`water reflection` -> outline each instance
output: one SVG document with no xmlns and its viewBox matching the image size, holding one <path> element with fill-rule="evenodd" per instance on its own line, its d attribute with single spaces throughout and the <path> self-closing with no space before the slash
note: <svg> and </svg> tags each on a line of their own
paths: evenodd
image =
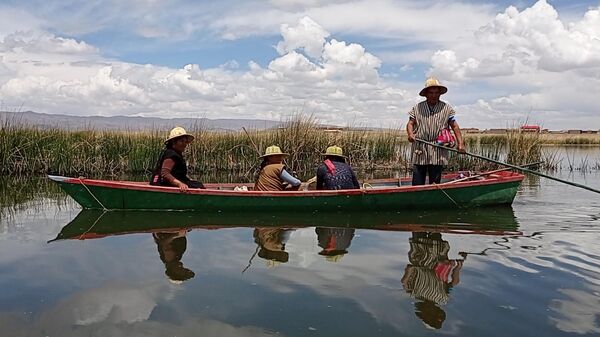
<svg viewBox="0 0 600 337">
<path fill-rule="evenodd" d="M 50 198 L 59 201 L 67 200 L 65 193 L 55 184 L 44 177 L 20 177 L 0 176 L 0 222 L 8 220 L 16 212 L 23 209 L 34 207 L 39 207 L 44 197 Z"/>
<path fill-rule="evenodd" d="M 322 249 L 318 254 L 326 257 L 327 260 L 333 262 L 338 262 L 344 255 L 348 253 L 348 249 L 354 236 L 355 228 L 341 228 L 317 227 L 315 231 L 317 235 L 318 245 Z"/>
<path fill-rule="evenodd" d="M 484 251 L 497 238 L 483 238 L 479 235 L 450 235 L 445 233 L 511 235 L 518 232 L 519 226 L 510 207 L 431 214 L 323 214 L 298 216 L 281 214 L 253 215 L 204 214 L 184 212 L 110 212 L 84 211 L 61 229 L 57 239 L 94 239 L 115 236 L 119 238 L 48 245 L 55 251 L 77 248 L 80 256 L 102 256 L 102 252 L 113 247 L 129 247 L 125 251 L 107 254 L 106 258 L 129 252 L 134 253 L 127 257 L 131 266 L 148 257 L 151 266 L 158 266 L 160 258 L 165 268 L 148 268 L 132 283 L 136 289 L 148 282 L 150 300 L 142 300 L 142 295 L 133 292 L 144 311 L 139 322 L 127 317 L 119 318 L 122 322 L 99 318 L 104 311 L 79 318 L 75 322 L 87 322 L 96 319 L 93 324 L 139 326 L 146 323 L 167 326 L 172 323 L 188 324 L 197 316 L 240 326 L 252 325 L 289 336 L 305 336 L 307 327 L 314 327 L 314 335 L 331 335 L 338 321 L 323 322 L 318 317 L 350 316 L 343 319 L 350 325 L 344 331 L 347 336 L 369 335 L 364 330 L 381 331 L 372 335 L 420 335 L 428 333 L 424 326 L 457 335 L 478 335 L 473 329 L 486 334 L 486 312 L 499 317 L 510 316 L 513 309 L 495 309 L 498 303 L 507 308 L 526 308 L 524 303 L 505 297 L 517 287 L 506 285 L 501 293 L 481 293 L 480 283 L 499 290 L 515 269 L 486 263 L 486 255 L 470 256 L 463 269 L 464 254 L 453 256 L 457 251 Z M 172 287 L 163 279 L 168 275 L 169 263 L 188 272 L 180 281 L 195 273 L 202 274 L 203 282 L 185 282 L 185 287 Z M 68 312 L 92 302 L 85 294 L 97 294 L 95 289 L 105 287 L 100 283 L 82 291 L 79 307 L 68 301 Z M 112 297 L 110 303 L 97 304 L 98 308 L 113 307 L 129 312 L 133 310 Z M 256 248 L 255 266 L 251 273 L 240 273 Z M 300 332 L 286 327 L 289 322 L 300 322 Z M 464 325 L 472 315 L 485 323 Z M 490 266 L 497 270 L 493 279 L 485 271 Z M 317 311 L 300 318 L 306 307 Z M 556 307 L 560 309 L 569 302 L 561 298 Z M 257 260 L 270 266 L 279 265 L 274 269 L 264 268 Z M 120 273 L 115 272 L 110 281 L 118 281 Z M 474 296 L 484 304 L 472 305 Z M 489 251 L 503 256 L 508 252 Z M 65 275 L 73 275 L 73 270 L 66 270 Z M 236 302 L 235 310 L 228 302 Z M 107 293 L 116 291 L 108 286 Z M 520 280 L 527 280 L 526 276 L 520 275 Z M 166 289 L 171 292 L 163 297 Z"/>
<path fill-rule="evenodd" d="M 83 210 L 70 222 L 64 226 L 53 241 L 68 239 L 85 239 L 132 233 L 172 232 L 182 230 L 246 227 L 262 229 L 275 227 L 289 230 L 304 227 L 315 227 L 345 229 L 371 229 L 391 231 L 465 233 L 502 235 L 503 234 L 520 234 L 512 207 L 490 207 L 465 210 L 446 210 L 431 212 L 365 212 L 321 213 L 315 212 L 303 213 L 251 212 L 225 213 L 150 211 L 121 211 L 105 212 L 98 210 Z M 354 231 L 338 231 L 324 230 L 322 236 L 333 235 L 349 245 Z M 256 243 L 260 246 L 267 241 L 259 239 Z M 286 243 L 283 236 L 279 241 Z M 255 233 L 255 239 L 261 236 Z"/>
<path fill-rule="evenodd" d="M 419 232 L 414 232 L 409 240 L 410 248 L 408 255 L 409 263 L 406 267 L 401 281 L 405 291 L 416 299 L 415 306 L 415 314 L 428 326 L 436 329 L 440 329 L 446 317 L 446 313 L 440 306 L 448 303 L 451 288 L 461 282 L 459 277 L 464 259 L 449 259 L 448 254 L 450 247 L 448 241 L 443 240 L 441 233 Z"/>
<path fill-rule="evenodd" d="M 189 269 L 183 266 L 181 260 L 187 247 L 187 237 L 186 239 L 187 230 L 180 230 L 175 232 L 154 232 L 152 235 L 157 246 L 160 258 L 165 266 L 165 273 L 171 282 L 176 283 L 180 283 L 194 277 L 195 273 Z"/>
<path fill-rule="evenodd" d="M 285 251 L 285 244 L 289 238 L 291 230 L 282 228 L 255 228 L 253 233 L 254 241 L 258 246 L 258 256 L 268 261 L 270 266 L 274 266 L 278 263 L 284 263 L 289 261 L 289 253 Z"/>
<path fill-rule="evenodd" d="M 187 247 L 187 235 L 190 231 L 223 228 L 246 227 L 254 228 L 252 236 L 257 248 L 242 273 L 249 268 L 255 256 L 267 261 L 267 266 L 274 266 L 291 260 L 286 245 L 292 233 L 298 228 L 315 227 L 317 253 L 329 262 L 338 262 L 347 254 L 357 229 L 371 229 L 381 231 L 404 231 L 413 233 L 410 241 L 409 264 L 406 268 L 402 282 L 406 291 L 422 302 L 417 303 L 417 315 L 434 327 L 441 326 L 439 306 L 446 303 L 449 289 L 457 283 L 462 260 L 448 260 L 449 243 L 441 238 L 441 232 L 469 234 L 514 235 L 518 233 L 518 224 L 510 207 L 501 207 L 476 210 L 439 212 L 429 214 L 420 212 L 358 214 L 346 213 L 319 214 L 259 213 L 234 214 L 186 212 L 156 212 L 133 211 L 105 212 L 93 210 L 82 210 L 71 222 L 64 226 L 53 241 L 72 239 L 82 240 L 137 233 L 151 233 L 167 276 L 172 283 L 180 283 L 195 277 L 195 272 L 184 266 L 182 259 Z M 428 317 L 438 317 L 429 322 Z"/>
</svg>

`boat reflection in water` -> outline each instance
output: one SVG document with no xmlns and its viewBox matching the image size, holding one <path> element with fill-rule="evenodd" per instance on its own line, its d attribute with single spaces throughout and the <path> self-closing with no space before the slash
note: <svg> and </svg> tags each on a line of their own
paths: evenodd
<svg viewBox="0 0 600 337">
<path fill-rule="evenodd" d="M 356 230 L 412 232 L 409 242 L 408 262 L 400 279 L 405 292 L 415 299 L 414 306 L 415 313 L 428 327 L 440 329 L 447 316 L 442 307 L 448 303 L 451 289 L 460 283 L 460 273 L 467 254 L 461 253 L 462 259 L 449 259 L 450 244 L 442 238 L 442 233 L 490 235 L 520 235 L 512 207 L 502 207 L 452 211 L 385 213 L 380 212 L 340 213 L 242 213 L 235 214 L 190 212 L 138 211 L 121 211 L 105 212 L 94 210 L 83 210 L 69 223 L 63 227 L 55 239 L 51 240 L 88 239 L 135 233 L 151 233 L 157 245 L 160 258 L 165 266 L 165 273 L 172 282 L 179 283 L 194 277 L 194 272 L 184 266 L 181 261 L 187 245 L 186 234 L 192 230 L 212 230 L 220 228 L 254 228 L 252 236 L 257 248 L 245 270 L 250 266 L 255 255 L 266 261 L 269 267 L 290 261 L 290 255 L 286 250 L 286 244 L 292 232 L 299 228 L 314 227 L 316 236 L 315 243 L 319 248 L 318 254 L 330 262 L 337 262 L 348 253 Z"/>
<path fill-rule="evenodd" d="M 328 213 L 314 212 L 305 213 L 251 212 L 229 213 L 219 212 L 209 213 L 205 212 L 169 211 L 117 211 L 83 210 L 69 223 L 63 227 L 57 237 L 51 241 L 70 239 L 86 239 L 134 233 L 175 232 L 182 230 L 192 230 L 245 227 L 254 228 L 271 228 L 288 229 L 314 227 L 368 229 L 389 231 L 454 233 L 462 234 L 501 235 L 519 234 L 518 225 L 511 206 L 505 207 L 491 207 L 476 209 L 459 210 L 398 212 L 332 212 Z"/>
</svg>

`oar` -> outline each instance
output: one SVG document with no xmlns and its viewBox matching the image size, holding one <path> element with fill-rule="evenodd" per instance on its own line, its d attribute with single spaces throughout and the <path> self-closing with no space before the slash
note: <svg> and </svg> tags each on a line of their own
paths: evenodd
<svg viewBox="0 0 600 337">
<path fill-rule="evenodd" d="M 505 171 L 513 169 L 509 167 L 505 167 L 505 168 L 489 171 L 478 174 L 472 176 L 468 176 L 460 179 L 450 181 L 445 183 L 446 184 L 450 184 L 464 181 L 476 178 L 483 176 L 489 175 L 500 172 Z M 524 168 L 533 166 L 541 164 L 543 162 L 537 162 L 533 163 L 527 164 L 520 166 Z"/>
<path fill-rule="evenodd" d="M 415 138 L 415 141 L 434 147 L 443 149 L 461 154 L 465 154 L 466 155 L 495 163 L 501 165 L 515 169 L 520 171 L 529 173 L 549 179 L 591 191 L 595 192 L 600 194 L 600 190 L 598 190 L 588 186 L 550 176 L 542 173 L 518 166 L 502 162 L 489 158 L 480 155 L 467 152 L 461 152 L 455 149 L 447 147 L 423 140 L 421 139 Z"/>
</svg>

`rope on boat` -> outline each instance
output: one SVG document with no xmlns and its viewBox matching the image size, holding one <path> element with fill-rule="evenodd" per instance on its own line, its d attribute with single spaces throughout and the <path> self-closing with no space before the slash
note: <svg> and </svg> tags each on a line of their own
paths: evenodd
<svg viewBox="0 0 600 337">
<path fill-rule="evenodd" d="M 455 149 L 447 147 L 423 140 L 421 139 L 415 138 L 415 141 L 431 146 L 438 148 L 444 149 L 449 151 L 470 156 L 476 158 L 485 160 L 501 165 L 515 169 L 524 172 L 532 174 L 563 183 L 565 184 L 595 192 L 600 194 L 600 190 L 584 185 L 577 183 L 561 179 L 551 176 L 532 170 L 523 167 L 510 164 L 502 162 L 489 158 L 476 154 L 468 152 L 461 152 Z"/>
<path fill-rule="evenodd" d="M 448 197 L 449 200 L 452 201 L 457 208 L 461 208 L 461 207 L 454 199 L 450 197 L 442 187 L 440 187 L 440 185 L 436 183 L 432 183 L 442 192 L 443 192 L 446 197 Z"/>
<path fill-rule="evenodd" d="M 78 179 L 81 184 L 89 193 L 100 205 L 104 211 L 108 211 L 108 210 L 90 190 L 85 184 L 80 176 Z"/>
</svg>

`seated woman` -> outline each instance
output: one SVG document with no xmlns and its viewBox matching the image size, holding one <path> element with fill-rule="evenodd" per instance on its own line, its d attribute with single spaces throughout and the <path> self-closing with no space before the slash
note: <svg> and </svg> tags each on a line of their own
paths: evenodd
<svg viewBox="0 0 600 337">
<path fill-rule="evenodd" d="M 317 190 L 331 190 L 354 189 L 359 189 L 360 187 L 355 174 L 351 167 L 347 164 L 341 148 L 337 146 L 329 146 L 326 150 L 324 162 L 317 168 Z"/>
<path fill-rule="evenodd" d="M 268 146 L 264 155 L 258 158 L 264 158 L 255 184 L 254 190 L 259 191 L 273 191 L 294 190 L 298 190 L 301 184 L 301 181 L 294 177 L 287 171 L 285 166 L 283 163 L 283 158 L 289 154 L 283 153 L 278 146 Z M 285 182 L 291 186 L 291 187 L 286 188 Z"/>
<path fill-rule="evenodd" d="M 175 127 L 170 132 L 168 137 L 165 142 L 166 147 L 160 157 L 154 169 L 150 183 L 151 185 L 170 186 L 178 187 L 181 192 L 185 192 L 190 188 L 205 188 L 201 182 L 192 180 L 187 176 L 187 165 L 183 156 L 183 153 L 187 146 L 193 141 L 194 137 L 186 132 L 182 127 Z"/>
</svg>

